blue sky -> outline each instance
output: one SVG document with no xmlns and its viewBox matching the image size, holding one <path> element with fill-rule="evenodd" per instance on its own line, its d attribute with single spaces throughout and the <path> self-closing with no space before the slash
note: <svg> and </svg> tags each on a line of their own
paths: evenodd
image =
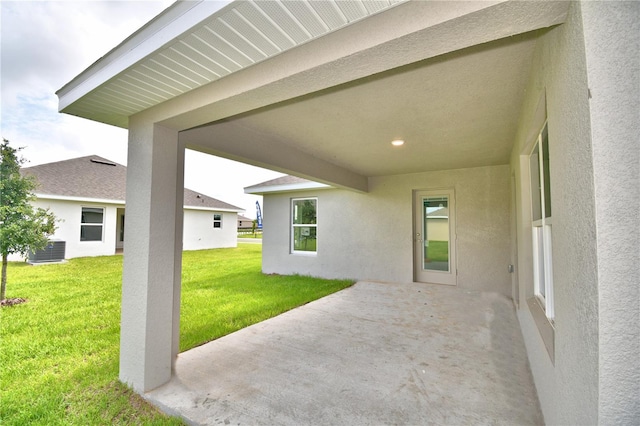
<svg viewBox="0 0 640 426">
<path fill-rule="evenodd" d="M 125 165 L 127 161 L 127 130 L 57 113 L 58 100 L 55 92 L 98 59 L 171 4 L 173 0 L 121 1 L 0 1 L 0 83 L 1 93 L 0 130 L 2 137 L 10 140 L 13 145 L 26 147 L 22 152 L 29 162 L 25 167 L 82 156 L 96 154 Z M 255 201 L 262 198 L 243 194 L 244 187 L 277 177 L 282 174 L 195 152 L 187 151 L 184 183 L 187 187 L 246 209 L 246 216 L 255 218 Z"/>
</svg>

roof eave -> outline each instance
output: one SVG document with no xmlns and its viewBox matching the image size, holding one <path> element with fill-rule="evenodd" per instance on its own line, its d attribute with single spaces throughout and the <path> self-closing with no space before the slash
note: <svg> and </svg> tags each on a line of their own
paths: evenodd
<svg viewBox="0 0 640 426">
<path fill-rule="evenodd" d="M 39 193 L 35 193 L 36 199 L 49 200 L 65 201 L 83 203 L 92 203 L 125 206 L 125 200 L 108 199 L 76 196 L 59 195 Z M 184 204 L 182 208 L 189 210 L 212 211 L 238 213 L 246 211 L 240 208 L 227 208 L 207 207 L 188 205 Z"/>
<path fill-rule="evenodd" d="M 81 196 L 77 196 L 61 195 L 41 193 L 36 192 L 34 195 L 36 196 L 36 200 L 41 199 L 51 200 L 66 201 L 85 203 L 94 203 L 105 204 L 120 205 L 124 206 L 126 201 L 116 199 L 96 198 Z"/>
<path fill-rule="evenodd" d="M 227 208 L 205 207 L 200 206 L 184 205 L 184 209 L 188 210 L 209 211 L 227 212 L 236 213 L 244 212 L 245 210 L 240 208 L 236 209 Z"/>
<path fill-rule="evenodd" d="M 66 112 L 71 105 L 112 78 L 143 60 L 149 55 L 170 43 L 177 37 L 229 4 L 233 0 L 206 1 L 202 0 L 194 1 L 184 1 L 180 0 L 174 3 L 73 79 L 56 92 L 59 99 L 59 112 Z"/>
<path fill-rule="evenodd" d="M 244 189 L 245 194 L 262 195 L 272 193 L 294 192 L 308 190 L 314 190 L 331 189 L 332 186 L 317 182 L 305 182 L 289 184 L 275 185 L 267 185 L 263 186 L 261 185 L 251 186 Z"/>
</svg>

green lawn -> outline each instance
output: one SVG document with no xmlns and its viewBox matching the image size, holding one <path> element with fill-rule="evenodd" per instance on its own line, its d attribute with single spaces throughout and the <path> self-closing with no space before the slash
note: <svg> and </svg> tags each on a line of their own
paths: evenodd
<svg viewBox="0 0 640 426">
<path fill-rule="evenodd" d="M 119 329 L 122 256 L 74 259 L 65 264 L 32 267 L 22 263 L 9 263 L 7 297 L 25 297 L 28 303 L 0 309 L 0 425 L 40 424 L 45 425 L 141 424 L 182 424 L 178 420 L 165 417 L 123 385 L 118 382 Z M 323 280 L 296 276 L 263 275 L 260 271 L 261 245 L 241 244 L 238 248 L 185 252 L 183 258 L 183 277 L 181 331 L 181 350 L 188 349 L 351 285 L 350 281 Z"/>
<path fill-rule="evenodd" d="M 449 258 L 448 249 L 448 241 L 438 241 L 430 240 L 428 247 L 425 254 L 425 261 L 436 261 L 447 262 Z"/>
</svg>

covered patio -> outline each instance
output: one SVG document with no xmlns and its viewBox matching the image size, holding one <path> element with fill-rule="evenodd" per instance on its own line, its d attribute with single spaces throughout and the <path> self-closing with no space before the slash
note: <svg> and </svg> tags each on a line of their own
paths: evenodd
<svg viewBox="0 0 640 426">
<path fill-rule="evenodd" d="M 313 425 L 345 424 L 352 425 L 395 424 L 543 424 L 542 417 L 513 303 L 502 295 L 444 286 L 415 283 L 359 282 L 352 287 L 181 354 L 177 358 L 174 374 L 169 383 L 143 395 L 166 412 L 182 417 L 192 424 Z"/>
<path fill-rule="evenodd" d="M 480 170 L 480 178 L 463 173 L 464 182 L 454 183 L 461 173 L 448 171 L 437 185 L 481 195 L 498 207 L 506 224 L 508 212 L 508 163 L 529 68 L 537 39 L 550 27 L 562 23 L 568 7 L 565 3 L 489 2 L 455 3 L 394 1 L 386 2 L 190 2 L 175 3 L 58 92 L 62 112 L 129 128 L 127 183 L 128 228 L 137 231 L 127 236 L 128 253 L 124 259 L 120 379 L 142 394 L 161 386 L 171 379 L 179 344 L 181 267 L 184 221 L 180 199 L 184 186 L 184 155 L 187 148 L 303 177 L 374 200 L 384 178 L 402 175 L 420 178 L 404 192 L 435 185 L 437 177 L 418 174 L 461 169 Z M 492 225 L 458 221 L 461 244 L 459 258 L 486 264 L 476 254 L 495 252 L 490 268 L 480 273 L 460 264 L 458 285 L 462 288 L 510 294 L 510 278 L 506 270 L 509 240 L 508 227 L 481 238 L 495 244 L 466 256 L 463 248 L 464 229 L 492 229 Z M 346 275 L 357 279 L 412 282 L 411 209 L 404 198 L 388 202 L 405 212 L 405 220 L 395 221 L 402 229 L 387 228 L 389 234 L 377 236 L 393 246 L 395 258 L 376 263 L 393 276 L 381 275 L 365 264 L 359 273 Z M 401 151 L 392 151 L 390 139 L 400 136 L 410 141 Z M 317 259 L 333 253 L 328 244 Z M 473 209 L 478 200 L 471 200 L 466 204 Z M 458 202 L 462 214 L 465 197 Z M 486 216 L 475 211 L 471 217 Z"/>
<path fill-rule="evenodd" d="M 638 216 L 638 58 L 640 11 L 636 2 L 327 0 L 323 1 L 178 1 L 59 90 L 59 111 L 129 130 L 127 190 L 127 252 L 124 257 L 119 379 L 136 391 L 200 423 L 542 423 L 527 362 L 531 369 L 544 419 L 548 424 L 636 423 L 640 412 L 638 292 Z M 179 354 L 184 173 L 186 148 L 305 178 L 333 187 L 319 195 L 313 191 L 273 195 L 275 202 L 265 206 L 263 271 L 362 280 L 354 288 L 184 354 Z M 420 280 L 415 246 L 423 241 L 414 207 L 419 193 L 449 190 L 451 203 L 451 288 L 411 283 Z M 317 252 L 301 256 L 289 249 L 292 195 L 317 200 Z M 399 138 L 407 142 L 398 148 L 390 142 Z"/>
</svg>

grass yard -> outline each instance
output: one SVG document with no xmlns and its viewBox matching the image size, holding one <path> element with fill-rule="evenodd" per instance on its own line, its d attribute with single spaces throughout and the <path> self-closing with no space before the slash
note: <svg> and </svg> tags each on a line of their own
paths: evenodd
<svg viewBox="0 0 640 426">
<path fill-rule="evenodd" d="M 32 267 L 22 263 L 9 263 L 7 297 L 24 297 L 27 303 L 0 309 L 0 425 L 55 425 L 134 424 L 164 425 L 181 424 L 179 420 L 164 416 L 118 381 L 119 330 L 122 256 L 72 259 L 67 264 Z M 351 281 L 325 280 L 296 276 L 263 275 L 260 271 L 261 259 L 261 245 L 241 244 L 238 248 L 185 252 L 183 258 L 181 334 L 181 351 L 186 350 L 349 286 Z"/>
<path fill-rule="evenodd" d="M 430 240 L 429 243 L 428 248 L 426 251 L 426 256 L 425 261 L 436 261 L 447 262 L 449 258 L 448 249 L 448 241 L 438 241 Z"/>
<path fill-rule="evenodd" d="M 262 239 L 262 232 L 257 232 L 255 233 L 239 233 L 237 234 L 238 238 L 247 238 Z"/>
</svg>

